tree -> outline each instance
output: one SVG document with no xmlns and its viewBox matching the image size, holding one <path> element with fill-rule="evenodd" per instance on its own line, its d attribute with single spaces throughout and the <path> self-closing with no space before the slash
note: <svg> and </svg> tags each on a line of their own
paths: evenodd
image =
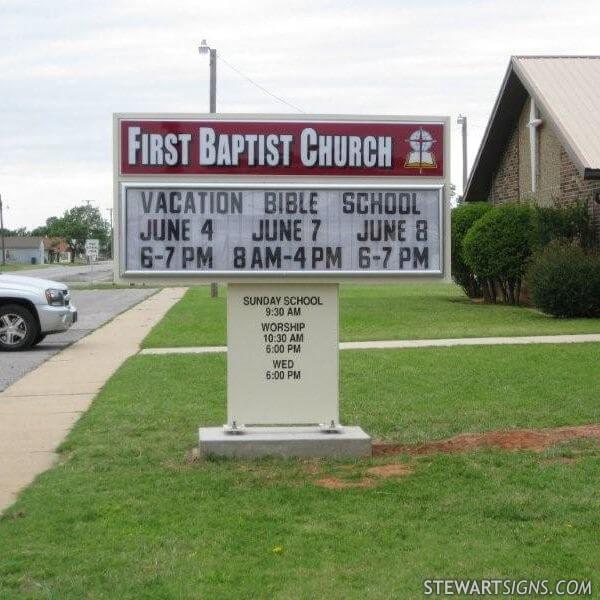
<svg viewBox="0 0 600 600">
<path fill-rule="evenodd" d="M 29 232 L 26 228 L 26 227 L 22 227 L 14 230 L 6 229 L 5 227 L 2 231 L 5 236 L 9 237 L 26 237 L 32 234 L 29 233 Z"/>
<path fill-rule="evenodd" d="M 521 282 L 531 255 L 536 246 L 534 225 L 535 213 L 531 206 L 518 203 L 509 203 L 490 210 L 474 223 L 465 236 L 462 245 L 463 255 L 465 262 L 487 289 L 486 297 L 495 303 L 498 285 L 506 303 L 518 305 L 520 298 Z"/>
<path fill-rule="evenodd" d="M 76 255 L 84 254 L 86 239 L 99 239 L 101 249 L 106 249 L 110 235 L 110 226 L 102 217 L 99 209 L 86 202 L 85 205 L 77 206 L 66 211 L 62 217 L 53 217 L 47 220 L 47 236 L 52 237 L 61 237 L 65 239 L 71 250 L 71 260 L 74 261 Z"/>
<path fill-rule="evenodd" d="M 38 237 L 46 237 L 48 234 L 48 228 L 45 224 L 44 226 L 39 226 L 35 228 L 31 231 L 31 236 Z"/>
<path fill-rule="evenodd" d="M 473 298 L 481 297 L 483 290 L 480 282 L 476 276 L 466 263 L 464 259 L 462 245 L 464 239 L 471 226 L 493 207 L 487 202 L 470 203 L 462 204 L 452 210 L 451 229 L 451 246 L 452 268 L 452 276 L 455 282 L 462 287 L 468 297 Z"/>
</svg>

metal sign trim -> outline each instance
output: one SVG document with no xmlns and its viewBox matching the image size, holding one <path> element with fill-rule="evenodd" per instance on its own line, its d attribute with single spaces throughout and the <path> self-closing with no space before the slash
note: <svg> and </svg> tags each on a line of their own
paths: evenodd
<svg viewBox="0 0 600 600">
<path fill-rule="evenodd" d="M 446 230 L 444 203 L 444 184 L 368 184 L 361 185 L 357 183 L 348 184 L 320 183 L 274 183 L 270 182 L 222 183 L 215 182 L 197 183 L 178 181 L 161 181 L 155 182 L 121 182 L 119 192 L 120 224 L 119 265 L 121 277 L 147 277 L 154 278 L 191 277 L 195 279 L 211 280 L 215 278 L 230 279 L 276 278 L 284 276 L 300 280 L 314 278 L 334 281 L 340 278 L 360 279 L 377 277 L 390 278 L 430 277 L 444 278 L 445 251 L 444 244 Z M 126 201 L 127 189 L 146 187 L 165 189 L 179 187 L 194 189 L 212 188 L 227 189 L 326 189 L 359 190 L 363 189 L 388 190 L 406 190 L 417 189 L 437 191 L 438 197 L 440 264 L 442 268 L 437 270 L 417 271 L 399 271 L 375 270 L 362 272 L 352 271 L 318 271 L 302 272 L 285 270 L 273 271 L 201 271 L 175 270 L 171 271 L 159 270 L 148 271 L 140 270 L 127 270 L 126 260 L 127 254 L 127 214 Z"/>
</svg>

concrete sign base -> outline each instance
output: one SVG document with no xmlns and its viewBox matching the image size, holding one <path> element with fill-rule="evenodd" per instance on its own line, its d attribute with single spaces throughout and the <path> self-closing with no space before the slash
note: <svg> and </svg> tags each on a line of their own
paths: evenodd
<svg viewBox="0 0 600 600">
<path fill-rule="evenodd" d="M 275 456 L 284 458 L 297 457 L 370 457 L 372 452 L 371 447 L 371 437 L 359 427 L 343 427 L 339 433 L 325 433 L 313 426 L 277 427 L 247 427 L 242 434 L 230 434 L 220 427 L 199 428 L 199 447 L 201 456 L 211 455 L 240 458 L 254 458 L 268 456 Z"/>
</svg>

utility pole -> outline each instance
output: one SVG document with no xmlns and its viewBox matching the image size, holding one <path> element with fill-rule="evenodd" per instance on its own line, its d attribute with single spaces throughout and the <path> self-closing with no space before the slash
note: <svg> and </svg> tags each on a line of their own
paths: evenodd
<svg viewBox="0 0 600 600">
<path fill-rule="evenodd" d="M 1 263 L 4 267 L 6 263 L 5 260 L 5 236 L 3 220 L 3 207 L 1 195 L 0 196 L 0 233 L 1 241 L 2 259 Z"/>
<path fill-rule="evenodd" d="M 217 56 L 216 49 L 210 48 L 210 58 L 209 62 L 210 70 L 210 103 L 209 112 L 214 114 L 216 111 L 216 102 L 217 66 Z"/>
<path fill-rule="evenodd" d="M 460 114 L 457 119 L 458 124 L 462 125 L 462 164 L 463 170 L 462 195 L 464 199 L 464 197 L 466 190 L 468 178 L 467 167 L 467 116 Z"/>
<path fill-rule="evenodd" d="M 209 47 L 205 39 L 203 39 L 198 49 L 200 54 L 204 54 L 209 53 L 210 82 L 209 91 L 209 112 L 212 114 L 216 113 L 216 96 L 217 74 L 217 50 Z M 214 282 L 210 284 L 210 290 L 211 298 L 215 298 L 218 297 L 218 284 Z"/>
</svg>

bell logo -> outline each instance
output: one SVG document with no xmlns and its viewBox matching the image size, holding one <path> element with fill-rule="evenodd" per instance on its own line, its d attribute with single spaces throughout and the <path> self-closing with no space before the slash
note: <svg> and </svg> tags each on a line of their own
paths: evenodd
<svg viewBox="0 0 600 600">
<path fill-rule="evenodd" d="M 414 131 L 406 141 L 408 142 L 411 150 L 407 155 L 404 166 L 405 168 L 434 169 L 437 165 L 435 155 L 432 150 L 433 145 L 437 142 L 429 132 L 421 127 L 418 130 Z"/>
</svg>

